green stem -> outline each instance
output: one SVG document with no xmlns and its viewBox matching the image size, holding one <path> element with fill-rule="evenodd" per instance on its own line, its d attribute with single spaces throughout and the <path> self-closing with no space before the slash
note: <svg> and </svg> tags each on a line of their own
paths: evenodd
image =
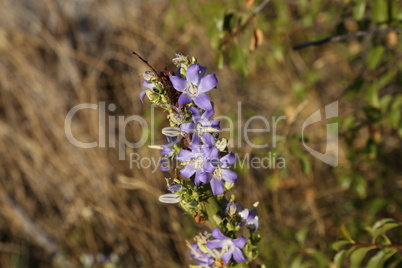
<svg viewBox="0 0 402 268">
<path fill-rule="evenodd" d="M 208 191 L 207 194 L 211 196 L 204 202 L 205 213 L 206 211 L 208 218 L 208 219 L 213 227 L 218 227 L 221 220 L 222 220 L 221 213 L 221 208 L 219 202 L 216 197 L 210 192 L 212 191 Z"/>
</svg>

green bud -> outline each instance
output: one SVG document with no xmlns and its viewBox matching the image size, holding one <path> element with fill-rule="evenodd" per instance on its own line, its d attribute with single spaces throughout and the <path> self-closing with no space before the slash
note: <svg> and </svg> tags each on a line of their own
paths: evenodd
<svg viewBox="0 0 402 268">
<path fill-rule="evenodd" d="M 224 184 L 225 189 L 228 190 L 232 189 L 235 185 L 234 183 L 226 182 Z"/>
<path fill-rule="evenodd" d="M 197 206 L 198 205 L 196 201 L 193 200 L 188 202 L 184 200 L 183 199 L 180 203 L 180 204 L 185 211 L 188 212 L 192 212 Z"/>
<path fill-rule="evenodd" d="M 217 144 L 215 144 L 217 149 L 222 152 L 226 150 L 228 142 L 229 141 L 225 138 L 222 138 L 215 143 Z"/>
<path fill-rule="evenodd" d="M 151 90 L 146 89 L 146 94 L 148 98 L 152 103 L 159 104 L 160 102 L 160 95 Z"/>
</svg>

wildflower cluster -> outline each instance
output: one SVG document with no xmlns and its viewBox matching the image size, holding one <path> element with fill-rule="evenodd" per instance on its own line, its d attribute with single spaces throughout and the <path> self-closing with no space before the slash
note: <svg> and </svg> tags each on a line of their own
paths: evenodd
<svg viewBox="0 0 402 268">
<path fill-rule="evenodd" d="M 256 246 L 260 239 L 259 235 L 255 233 L 258 229 L 257 202 L 251 210 L 242 208 L 240 204 L 235 202 L 234 194 L 228 200 L 224 194 L 234 186 L 239 175 L 230 168 L 236 161 L 235 155 L 227 149 L 227 139 L 219 137 L 220 127 L 220 121 L 210 119 L 214 114 L 214 107 L 206 93 L 217 87 L 218 81 L 214 74 L 206 74 L 206 68 L 198 64 L 196 59 L 177 53 L 172 62 L 179 68 L 174 72 L 165 71 L 159 72 L 152 70 L 144 73 L 144 80 L 142 85 L 147 88 L 139 94 L 142 101 L 146 95 L 152 103 L 158 105 L 167 112 L 170 125 L 162 130 L 168 142 L 164 145 L 156 148 L 161 149 L 162 159 L 159 165 L 162 171 L 172 171 L 176 175 L 172 178 L 167 178 L 167 189 L 170 193 L 162 195 L 159 200 L 165 203 L 179 203 L 186 212 L 194 216 L 195 221 L 200 224 L 209 221 L 213 228 L 212 232 L 198 235 L 195 239 L 195 243 L 189 244 L 191 258 L 196 260 L 200 267 L 233 267 L 240 263 L 247 263 L 256 258 L 258 254 Z M 246 232 L 240 229 L 248 229 L 248 238 L 238 234 Z"/>
</svg>

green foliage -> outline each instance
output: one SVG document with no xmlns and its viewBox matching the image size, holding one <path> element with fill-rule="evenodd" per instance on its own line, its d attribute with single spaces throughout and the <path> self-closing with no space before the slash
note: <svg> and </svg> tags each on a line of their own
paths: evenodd
<svg viewBox="0 0 402 268">
<path fill-rule="evenodd" d="M 332 248 L 337 252 L 334 257 L 333 261 L 337 267 L 344 267 L 343 264 L 348 263 L 348 267 L 356 268 L 361 267 L 365 264 L 364 267 L 380 268 L 383 267 L 394 267 L 393 265 L 400 262 L 399 258 L 391 262 L 387 262 L 392 256 L 398 252 L 402 247 L 401 245 L 396 245 L 392 244 L 391 240 L 386 236 L 386 232 L 401 226 L 402 224 L 392 219 L 387 218 L 376 222 L 373 226 L 365 228 L 371 235 L 372 239 L 370 244 L 358 243 L 353 240 L 349 232 L 344 225 L 341 226 L 339 232 L 343 240 L 339 240 L 332 244 Z M 379 241 L 378 237 L 382 239 Z"/>
<path fill-rule="evenodd" d="M 340 132 L 346 145 L 345 149 L 347 164 L 338 166 L 334 171 L 339 186 L 349 194 L 344 211 L 359 209 L 368 213 L 363 221 L 373 220 L 389 206 L 391 197 L 383 194 L 379 186 L 387 182 L 394 170 L 387 168 L 387 161 L 383 149 L 386 139 L 402 137 L 402 96 L 390 88 L 400 88 L 402 73 L 398 63 L 400 55 L 400 38 L 395 37 L 394 33 L 373 34 L 367 38 L 347 39 L 342 43 L 327 45 L 327 50 L 344 50 L 351 64 L 355 69 L 355 76 L 341 82 L 345 84 L 344 92 L 339 95 L 345 107 L 350 106 L 354 108 L 346 112 L 342 111 L 339 120 L 341 128 Z M 305 42 L 327 36 L 333 36 L 360 31 L 367 31 L 379 27 L 402 27 L 402 4 L 397 1 L 376 0 L 372 1 L 362 0 L 345 1 L 342 7 L 318 1 L 298 1 L 297 8 L 302 35 L 291 35 L 292 44 Z M 284 50 L 283 42 L 292 21 L 289 15 L 293 12 L 283 1 L 271 2 L 265 13 L 257 14 L 255 22 L 252 26 L 246 27 L 224 46 L 217 47 L 219 67 L 227 66 L 245 76 L 252 75 L 263 64 L 281 63 L 287 60 L 293 60 L 292 52 Z M 361 247 L 352 239 L 363 227 L 361 221 L 342 218 L 341 223 L 354 221 L 352 234 L 342 225 L 340 229 L 342 240 L 335 242 L 332 246 L 336 253 L 332 260 L 339 268 L 346 262 L 351 267 L 360 267 L 363 263 L 369 267 L 392 267 L 392 263 L 400 262 L 396 248 L 372 246 Z M 311 89 L 319 85 L 326 85 L 325 76 L 311 67 L 300 74 L 300 79 L 293 80 L 289 89 L 295 100 L 301 101 L 312 95 Z M 294 165 L 299 162 L 298 166 L 305 175 L 311 174 L 316 167 L 314 160 L 302 148 L 298 134 L 287 138 L 284 148 Z M 242 9 L 237 7 L 232 9 L 223 16 L 220 37 L 223 40 L 238 29 L 246 16 Z M 372 237 L 372 243 L 387 243 L 386 232 L 400 225 L 391 219 L 384 219 L 367 229 Z M 324 267 L 325 257 L 321 258 L 322 250 L 307 257 L 298 254 L 294 255 L 288 263 L 289 267 L 308 267 L 313 263 L 318 267 Z M 253 28 L 262 28 L 266 35 L 271 34 L 268 41 L 251 53 L 247 48 L 247 39 L 251 37 Z M 312 47 L 303 49 L 300 53 L 307 62 L 325 49 L 324 45 L 316 49 Z M 309 233 L 308 229 L 302 228 L 294 234 L 300 248 L 304 247 Z M 318 31 L 307 31 L 318 24 L 317 18 L 323 18 L 326 23 L 337 22 L 336 27 L 323 27 Z M 269 177 L 269 188 L 275 191 L 280 183 L 277 174 Z M 261 53 L 265 59 L 260 65 L 250 62 L 258 62 Z M 314 138 L 305 136 L 307 144 Z M 351 43 L 357 48 L 352 51 Z M 335 12 L 341 15 L 334 17 Z M 317 94 L 326 95 L 322 91 Z M 277 11 L 271 13 L 268 9 Z"/>
</svg>

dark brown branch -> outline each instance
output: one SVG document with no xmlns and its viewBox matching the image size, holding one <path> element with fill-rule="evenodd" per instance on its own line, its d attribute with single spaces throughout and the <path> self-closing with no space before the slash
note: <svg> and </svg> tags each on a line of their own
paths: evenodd
<svg viewBox="0 0 402 268">
<path fill-rule="evenodd" d="M 160 76 L 156 71 L 148 62 L 148 61 L 143 58 L 137 53 L 134 51 L 130 51 L 133 53 L 131 54 L 137 57 L 150 68 L 156 77 L 160 78 Z"/>
<path fill-rule="evenodd" d="M 220 44 L 221 46 L 222 47 L 232 40 L 233 39 L 242 31 L 246 28 L 256 16 L 270 1 L 271 0 L 266 0 L 258 6 L 251 15 L 247 18 L 246 22 L 242 25 L 235 31 L 223 39 Z"/>
<path fill-rule="evenodd" d="M 328 37 L 320 40 L 314 41 L 309 42 L 297 45 L 293 47 L 293 50 L 298 50 L 307 47 L 312 46 L 316 46 L 332 42 L 337 42 L 352 38 L 376 34 L 379 34 L 391 32 L 402 33 L 402 29 L 400 28 L 384 28 L 382 29 L 376 29 L 368 31 L 360 31 L 352 33 L 336 36 L 332 37 Z"/>
</svg>

